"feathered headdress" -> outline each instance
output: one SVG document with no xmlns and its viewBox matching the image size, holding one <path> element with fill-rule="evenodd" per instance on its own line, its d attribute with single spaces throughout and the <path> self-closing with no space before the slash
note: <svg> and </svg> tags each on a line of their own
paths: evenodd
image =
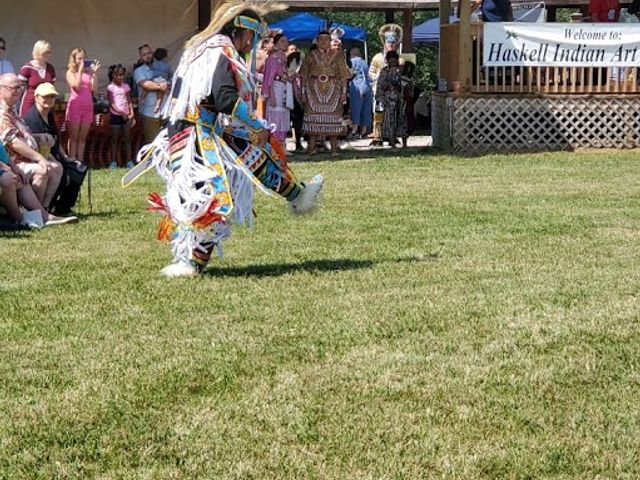
<svg viewBox="0 0 640 480">
<path fill-rule="evenodd" d="M 330 29 L 330 33 L 332 40 L 341 40 L 341 39 L 345 33 L 345 30 L 341 27 L 337 26 Z"/>
<path fill-rule="evenodd" d="M 379 33 L 380 38 L 382 43 L 398 43 L 402 42 L 403 34 L 403 30 L 401 26 L 396 24 L 385 24 L 380 28 Z"/>
<path fill-rule="evenodd" d="M 240 28 L 246 28 L 254 31 L 260 37 L 266 35 L 268 31 L 268 27 L 262 18 L 267 14 L 274 11 L 285 10 L 288 6 L 269 0 L 217 0 L 214 4 L 211 21 L 205 29 L 192 37 L 186 44 L 187 48 L 195 47 L 208 39 L 212 36 L 220 32 L 223 26 L 233 20 L 235 25 Z M 256 13 L 262 20 L 257 20 L 239 15 L 243 10 L 250 10 Z"/>
<path fill-rule="evenodd" d="M 172 101 L 165 104 L 163 116 L 174 121 L 184 117 L 190 111 L 194 111 L 199 103 L 211 93 L 213 78 L 211 72 L 215 70 L 219 60 L 223 54 L 221 46 L 234 46 L 227 36 L 218 35 L 228 23 L 239 29 L 247 29 L 255 32 L 253 46 L 254 53 L 250 72 L 242 60 L 230 59 L 241 74 L 245 91 L 253 90 L 253 74 L 255 70 L 255 53 L 260 37 L 268 32 L 268 28 L 262 17 L 270 12 L 283 9 L 287 7 L 272 1 L 240 0 L 217 0 L 212 15 L 212 20 L 205 29 L 192 37 L 185 45 L 185 49 L 175 73 L 176 77 L 182 80 L 173 83 L 170 97 Z M 251 16 L 241 15 L 245 10 L 257 14 Z"/>
</svg>

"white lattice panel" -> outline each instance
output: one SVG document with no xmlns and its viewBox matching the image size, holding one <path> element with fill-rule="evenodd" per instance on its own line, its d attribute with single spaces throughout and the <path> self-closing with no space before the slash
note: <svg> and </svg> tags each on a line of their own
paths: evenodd
<svg viewBox="0 0 640 480">
<path fill-rule="evenodd" d="M 443 108 L 448 115 L 454 115 L 448 135 L 441 131 L 442 124 L 438 124 L 437 133 L 447 140 L 450 134 L 454 152 L 472 154 L 500 151 L 504 152 L 534 150 L 557 150 L 581 148 L 640 148 L 640 96 L 568 96 L 531 97 L 521 96 L 481 95 L 454 99 L 453 110 L 449 113 L 444 100 L 433 100 L 434 115 Z M 440 142 L 434 130 L 434 144 L 440 146 Z"/>
</svg>

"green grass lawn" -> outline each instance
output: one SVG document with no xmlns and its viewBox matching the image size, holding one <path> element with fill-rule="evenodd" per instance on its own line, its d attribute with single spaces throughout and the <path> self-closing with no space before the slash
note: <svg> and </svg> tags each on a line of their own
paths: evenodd
<svg viewBox="0 0 640 480">
<path fill-rule="evenodd" d="M 119 188 L 121 172 L 99 171 L 94 174 L 94 211 L 78 224 L 0 238 L 3 265 L 0 281 L 0 479 L 8 479 L 574 479 L 640 479 L 640 249 L 640 194 L 638 153 L 595 152 L 460 158 L 428 153 L 423 156 L 294 164 L 301 177 L 321 171 L 326 177 L 323 209 L 310 217 L 292 218 L 280 200 L 257 195 L 255 231 L 237 228 L 225 247 L 224 260 L 215 259 L 200 279 L 164 280 L 158 272 L 170 260 L 168 247 L 154 240 L 157 216 L 144 211 L 148 191 L 161 191 L 161 182 L 151 173 L 130 189 Z"/>
</svg>

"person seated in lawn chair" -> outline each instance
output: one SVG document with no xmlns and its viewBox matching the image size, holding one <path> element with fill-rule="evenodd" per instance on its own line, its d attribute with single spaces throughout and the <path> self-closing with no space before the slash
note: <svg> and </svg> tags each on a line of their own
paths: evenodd
<svg viewBox="0 0 640 480">
<path fill-rule="evenodd" d="M 15 112 L 15 108 L 22 94 L 23 88 L 22 83 L 14 73 L 0 74 L 0 138 L 9 156 L 11 169 L 18 177 L 19 186 L 17 190 L 23 194 L 29 192 L 28 204 L 20 200 L 21 194 L 18 194 L 18 199 L 30 211 L 35 223 L 40 226 L 74 222 L 78 219 L 74 217 L 61 218 L 49 212 L 49 207 L 58 189 L 63 172 L 63 167 L 54 159 L 40 153 L 38 143 L 24 122 Z M 35 192 L 35 199 L 31 198 L 30 191 Z"/>
<path fill-rule="evenodd" d="M 230 223 L 251 223 L 253 216 L 253 198 L 254 186 L 266 193 L 278 195 L 286 199 L 293 213 L 306 213 L 316 207 L 323 180 L 319 174 L 306 184 L 298 181 L 284 160 L 284 146 L 271 135 L 271 126 L 254 115 L 255 86 L 253 74 L 242 57 L 257 47 L 256 43 L 267 27 L 262 19 L 267 4 L 232 0 L 223 4 L 217 9 L 209 26 L 188 41 L 175 75 L 170 100 L 163 113 L 168 119 L 168 125 L 151 144 L 144 147 L 139 154 L 140 168 L 150 161 L 167 184 L 166 195 L 151 194 L 151 209 L 164 214 L 157 237 L 171 241 L 173 262 L 162 270 L 163 275 L 170 277 L 198 275 L 207 264 L 214 248 L 221 254 L 221 242 L 231 235 Z"/>
<path fill-rule="evenodd" d="M 2 141 L 0 141 L 0 205 L 5 211 L 11 221 L 8 225 L 3 222 L 0 226 L 0 231 L 13 230 L 27 230 L 30 228 L 39 228 L 42 226 L 34 221 L 32 214 L 30 218 L 29 212 L 39 211 L 40 205 L 30 185 L 22 182 L 20 171 L 13 165 L 9 156 L 4 147 Z M 24 214 L 20 208 L 20 204 L 32 209 Z"/>
<path fill-rule="evenodd" d="M 53 84 L 49 83 L 42 83 L 35 89 L 35 103 L 24 117 L 24 121 L 37 141 L 40 153 L 51 159 L 60 163 L 64 170 L 58 188 L 49 205 L 49 211 L 59 216 L 65 217 L 72 216 L 72 209 L 76 203 L 87 172 L 87 166 L 74 158 L 68 156 L 61 144 L 59 132 L 55 122 L 53 110 L 56 100 L 59 95 Z"/>
</svg>

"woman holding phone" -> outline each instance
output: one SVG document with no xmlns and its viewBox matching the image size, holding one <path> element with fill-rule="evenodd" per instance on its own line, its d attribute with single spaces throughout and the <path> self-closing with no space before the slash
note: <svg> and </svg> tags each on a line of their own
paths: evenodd
<svg viewBox="0 0 640 480">
<path fill-rule="evenodd" d="M 75 48 L 70 53 L 66 78 L 70 88 L 70 96 L 66 112 L 66 121 L 69 138 L 68 143 L 68 155 L 84 163 L 84 154 L 86 139 L 93 121 L 93 94 L 97 87 L 96 73 L 100 66 L 100 62 L 96 60 L 89 60 L 85 50 L 81 48 Z"/>
</svg>

